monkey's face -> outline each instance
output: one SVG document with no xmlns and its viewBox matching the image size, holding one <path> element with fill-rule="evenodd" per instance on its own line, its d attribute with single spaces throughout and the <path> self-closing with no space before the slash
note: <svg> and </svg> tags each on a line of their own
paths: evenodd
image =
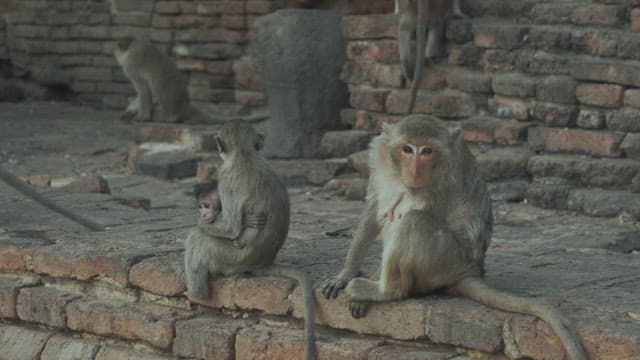
<svg viewBox="0 0 640 360">
<path fill-rule="evenodd" d="M 199 214 L 199 223 L 202 224 L 209 223 L 213 223 L 217 217 L 221 209 L 220 198 L 219 200 L 218 192 L 214 191 L 206 195 L 201 196 L 198 200 Z"/>
<path fill-rule="evenodd" d="M 392 149 L 392 158 L 394 166 L 399 173 L 402 182 L 408 189 L 415 190 L 424 188 L 429 185 L 430 179 L 437 175 L 434 173 L 439 157 L 437 149 L 427 142 L 417 141 L 413 141 L 396 145 Z"/>
</svg>

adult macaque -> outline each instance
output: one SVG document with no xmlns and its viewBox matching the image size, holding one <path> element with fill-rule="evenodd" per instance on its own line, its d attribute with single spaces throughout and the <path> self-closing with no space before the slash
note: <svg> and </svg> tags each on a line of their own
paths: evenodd
<svg viewBox="0 0 640 360">
<path fill-rule="evenodd" d="M 77 223 L 93 231 L 101 231 L 106 230 L 104 226 L 92 220 L 88 219 L 65 208 L 48 199 L 23 182 L 17 177 L 0 165 L 0 179 L 15 189 L 32 199 L 49 209 L 60 214 Z"/>
<path fill-rule="evenodd" d="M 298 281 L 303 293 L 305 305 L 305 359 L 312 359 L 314 355 L 314 301 L 311 281 L 305 273 L 288 267 L 273 265 L 276 256 L 287 236 L 290 222 L 290 205 L 287 190 L 266 159 L 257 152 L 263 145 L 263 138 L 249 125 L 240 120 L 234 120 L 223 125 L 219 133 L 217 140 L 220 155 L 223 161 L 218 174 L 218 194 L 223 210 L 213 223 L 202 223 L 190 233 L 185 245 L 185 270 L 186 284 L 190 296 L 206 299 L 209 295 L 208 281 L 212 278 L 249 272 L 261 275 L 270 275 L 290 277 Z M 242 221 L 252 214 L 268 214 L 263 228 L 244 227 Z M 244 246 L 240 247 L 233 246 L 234 240 Z"/>
<path fill-rule="evenodd" d="M 196 184 L 194 190 L 194 194 L 198 205 L 199 215 L 198 224 L 209 224 L 215 222 L 222 209 L 222 207 L 217 190 L 218 183 L 214 180 L 208 182 Z M 258 215 L 249 215 L 244 226 L 260 229 L 264 228 L 266 221 L 266 217 L 263 213 Z M 242 245 L 237 239 L 232 242 L 233 247 L 240 248 L 244 247 L 244 243 Z"/>
<path fill-rule="evenodd" d="M 170 123 L 183 122 L 207 123 L 224 122 L 237 118 L 250 122 L 261 121 L 269 117 L 261 115 L 239 117 L 208 115 L 203 114 L 190 105 L 186 81 L 176 66 L 174 62 L 169 56 L 146 40 L 128 36 L 119 39 L 114 50 L 115 58 L 127 77 L 132 83 L 136 93 L 136 98 L 130 103 L 122 117 L 126 120 L 166 122 Z"/>
<path fill-rule="evenodd" d="M 410 95 L 410 103 L 407 114 L 412 113 L 422 76 L 425 59 L 434 59 L 442 53 L 444 36 L 445 16 L 450 13 L 457 17 L 467 18 L 460 8 L 460 0 L 396 0 L 396 13 L 398 17 L 398 30 L 397 39 L 400 59 L 404 75 L 408 79 L 412 79 L 412 83 Z M 416 36 L 417 50 L 414 59 L 411 55 L 411 40 L 414 32 Z M 428 27 L 428 38 L 426 33 Z"/>
<path fill-rule="evenodd" d="M 382 134 L 371 140 L 369 165 L 371 172 L 367 195 L 366 210 L 360 221 L 342 270 L 337 277 L 325 280 L 322 293 L 328 298 L 335 297 L 344 287 L 352 315 L 357 318 L 364 316 L 369 302 L 401 300 L 416 294 L 425 294 L 444 288 L 448 293 L 466 297 L 488 306 L 503 310 L 534 315 L 548 322 L 560 338 L 570 358 L 576 360 L 586 359 L 583 349 L 569 323 L 553 308 L 530 298 L 519 297 L 488 287 L 483 279 L 485 254 L 490 242 L 493 222 L 490 198 L 486 186 L 479 173 L 474 158 L 463 141 L 460 128 L 450 128 L 436 118 L 425 115 L 411 115 L 396 124 L 384 127 Z M 379 278 L 373 280 L 357 277 L 359 268 L 370 244 L 378 237 L 383 241 L 383 249 Z"/>
</svg>

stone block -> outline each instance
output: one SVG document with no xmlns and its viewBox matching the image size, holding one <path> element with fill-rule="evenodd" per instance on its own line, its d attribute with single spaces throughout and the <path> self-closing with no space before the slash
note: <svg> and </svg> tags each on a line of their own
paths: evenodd
<svg viewBox="0 0 640 360">
<path fill-rule="evenodd" d="M 0 270 L 13 272 L 14 271 L 22 271 L 26 270 L 26 262 L 27 252 L 23 248 L 13 245 L 6 245 L 2 244 L 4 245 L 0 245 Z"/>
<path fill-rule="evenodd" d="M 530 184 L 526 190 L 526 199 L 535 206 L 547 209 L 551 209 L 566 210 L 568 206 L 567 202 L 570 191 L 573 187 L 568 180 L 560 178 L 537 178 Z"/>
<path fill-rule="evenodd" d="M 172 253 L 162 256 L 158 256 L 146 259 L 135 265 L 130 269 L 129 278 L 130 283 L 152 293 L 164 296 L 177 296 L 182 294 L 186 289 L 184 281 L 183 266 L 183 253 Z"/>
<path fill-rule="evenodd" d="M 576 106 L 558 104 L 547 102 L 537 102 L 532 106 L 531 116 L 533 120 L 539 121 L 550 127 L 571 127 L 575 126 L 578 110 Z"/>
<path fill-rule="evenodd" d="M 517 178 L 521 178 L 526 176 L 526 166 L 528 159 L 534 154 L 526 148 L 516 147 L 509 148 L 496 148 L 476 155 L 477 160 L 482 178 L 486 181 L 493 181 L 502 179 Z"/>
<path fill-rule="evenodd" d="M 80 178 L 74 181 L 69 184 L 62 187 L 60 189 L 68 192 L 79 193 L 92 193 L 111 194 L 110 189 L 108 183 L 106 179 L 100 176 L 92 176 L 88 177 Z"/>
<path fill-rule="evenodd" d="M 2 324 L 0 327 L 0 349 L 2 349 L 2 356 L 7 359 L 16 360 L 27 360 L 38 359 L 47 341 L 52 335 L 50 332 L 35 330 Z"/>
<path fill-rule="evenodd" d="M 627 89 L 624 93 L 624 105 L 627 106 L 640 109 L 640 89 Z"/>
<path fill-rule="evenodd" d="M 509 202 L 519 202 L 525 199 L 528 185 L 528 180 L 505 180 L 507 181 L 495 182 L 487 184 L 492 201 Z"/>
<path fill-rule="evenodd" d="M 95 360 L 172 360 L 176 358 L 172 356 L 164 356 L 152 354 L 145 352 L 137 351 L 122 347 L 107 345 L 103 344 L 100 348 L 99 352 L 95 355 Z"/>
<path fill-rule="evenodd" d="M 494 74 L 492 80 L 492 89 L 496 94 L 505 96 L 526 98 L 527 97 L 534 97 L 536 93 L 536 80 L 526 75 L 518 73 L 505 73 L 503 74 Z"/>
<path fill-rule="evenodd" d="M 539 82 L 536 92 L 536 97 L 539 101 L 566 104 L 575 104 L 575 90 L 577 83 L 569 77 L 563 76 L 552 76 L 545 78 Z"/>
<path fill-rule="evenodd" d="M 151 207 L 151 200 L 143 197 L 135 196 L 129 196 L 125 197 L 114 197 L 113 200 L 125 206 L 138 209 L 142 208 L 143 209 L 148 211 Z"/>
<path fill-rule="evenodd" d="M 390 91 L 383 89 L 376 89 L 368 87 L 352 87 L 350 93 L 349 101 L 351 106 L 356 109 L 361 109 L 380 112 L 384 112 L 386 99 Z"/>
<path fill-rule="evenodd" d="M 640 8 L 635 8 L 631 10 L 630 15 L 631 30 L 635 32 L 640 32 Z"/>
<path fill-rule="evenodd" d="M 571 152 L 588 154 L 609 157 L 619 157 L 621 153 L 619 147 L 625 134 L 600 131 L 581 130 L 538 127 L 533 128 L 529 128 L 528 139 L 533 148 L 541 148 L 550 152 Z"/>
<path fill-rule="evenodd" d="M 116 12 L 138 12 L 151 13 L 153 9 L 154 1 L 152 0 L 112 0 L 112 9 Z"/>
<path fill-rule="evenodd" d="M 255 321 L 247 320 L 230 319 L 222 316 L 202 316 L 191 319 L 176 322 L 176 335 L 173 346 L 173 353 L 183 357 L 209 359 L 220 359 L 229 360 L 236 359 L 234 346 L 237 333 L 242 329 L 247 328 L 255 324 Z"/>
<path fill-rule="evenodd" d="M 626 132 L 640 132 L 640 121 L 637 120 L 640 119 L 640 109 L 628 108 L 622 108 L 622 109 L 614 111 L 607 113 L 606 118 L 606 124 L 608 129 Z"/>
<path fill-rule="evenodd" d="M 630 215 L 636 220 L 640 220 L 640 194 L 634 194 L 628 191 L 620 191 L 596 189 L 577 189 L 570 192 L 568 199 L 568 210 L 575 211 L 598 217 L 614 217 L 626 213 Z"/>
<path fill-rule="evenodd" d="M 370 172 L 369 165 L 369 150 L 363 150 L 349 155 L 349 160 L 350 164 L 360 175 L 364 177 L 368 177 Z"/>
<path fill-rule="evenodd" d="M 20 283 L 14 281 L 0 280 L 0 318 L 11 319 L 16 319 L 17 317 L 16 307 L 17 303 L 17 295 L 19 290 L 21 286 Z"/>
<path fill-rule="evenodd" d="M 580 103 L 589 105 L 612 108 L 618 107 L 622 105 L 624 93 L 624 89 L 621 85 L 607 84 L 598 84 L 584 83 L 578 85 L 575 90 L 576 97 Z"/>
<path fill-rule="evenodd" d="M 363 178 L 357 177 L 346 177 L 344 178 L 339 178 L 333 179 L 326 184 L 324 188 L 332 191 L 341 196 L 345 196 L 347 200 L 360 201 L 364 200 L 366 195 L 368 180 Z"/>
<path fill-rule="evenodd" d="M 596 130 L 605 128 L 605 116 L 601 111 L 593 109 L 581 109 L 578 115 L 576 123 L 577 126 L 584 129 L 591 129 Z"/>
<path fill-rule="evenodd" d="M 463 360 L 468 359 L 463 351 L 458 351 L 454 349 L 450 348 L 435 346 L 423 346 L 417 347 L 411 346 L 385 345 L 372 350 L 367 359 L 372 360 L 392 360 L 401 359 L 424 360 L 445 360 L 449 359 L 454 360 Z"/>
<path fill-rule="evenodd" d="M 488 106 L 492 113 L 501 118 L 513 119 L 521 121 L 527 121 L 530 117 L 532 106 L 530 102 L 524 100 L 512 98 L 508 98 L 497 96 L 489 99 Z"/>
<path fill-rule="evenodd" d="M 640 64 L 632 62 L 608 59 L 592 58 L 580 58 L 573 61 L 571 65 L 571 75 L 575 78 L 579 80 L 595 81 L 640 87 Z"/>
<path fill-rule="evenodd" d="M 513 351 L 507 344 L 507 352 L 508 356 L 516 358 L 525 357 L 540 359 L 558 359 L 564 357 L 564 350 L 560 342 L 549 325 L 533 317 L 529 316 L 516 315 L 508 321 L 508 329 L 506 343 L 515 345 Z"/>
<path fill-rule="evenodd" d="M 312 157 L 318 146 L 325 131 L 337 128 L 340 122 L 340 110 L 346 107 L 347 91 L 345 84 L 340 80 L 340 73 L 346 60 L 345 43 L 340 27 L 344 24 L 342 15 L 336 12 L 319 10 L 309 11 L 294 9 L 284 9 L 258 19 L 254 30 L 255 38 L 252 44 L 252 59 L 264 79 L 271 118 L 267 125 L 267 137 L 263 151 L 266 156 L 282 158 L 303 157 Z"/>
<path fill-rule="evenodd" d="M 618 5 L 596 4 L 590 4 L 588 5 L 582 6 L 576 9 L 572 16 L 572 23 L 579 25 L 591 25 L 612 26 L 617 24 L 621 21 L 622 8 Z"/>
<path fill-rule="evenodd" d="M 177 150 L 175 151 L 157 151 L 144 152 L 138 155 L 135 161 L 135 173 L 139 174 L 152 176 L 167 180 L 178 179 L 196 176 L 198 163 L 202 159 L 199 155 L 195 155 L 183 150 Z"/>
<path fill-rule="evenodd" d="M 371 139 L 371 135 L 369 132 L 362 130 L 343 130 L 341 131 L 329 131 L 325 133 L 321 141 L 318 151 L 318 156 L 322 158 L 332 158 L 345 157 L 362 150 L 366 149 Z"/>
<path fill-rule="evenodd" d="M 555 177 L 567 179 L 571 183 L 586 187 L 597 187 L 610 188 L 625 187 L 629 185 L 633 177 L 640 169 L 640 164 L 636 161 L 628 159 L 595 159 L 584 156 L 574 155 L 537 155 L 531 157 L 527 165 L 527 170 L 529 174 L 537 178 Z"/>
<path fill-rule="evenodd" d="M 492 81 L 491 75 L 479 72 L 464 70 L 450 71 L 446 79 L 449 87 L 467 92 L 478 93 L 490 93 L 492 89 L 491 85 Z"/>
<path fill-rule="evenodd" d="M 515 49 L 521 46 L 529 30 L 527 26 L 483 23 L 481 24 L 473 24 L 474 38 L 474 44 L 479 47 L 483 48 L 498 49 Z"/>
<path fill-rule="evenodd" d="M 630 159 L 640 160 L 640 133 L 628 133 L 625 137 L 620 147 L 627 157 L 632 158 Z"/>
<path fill-rule="evenodd" d="M 72 301 L 81 297 L 81 296 L 60 291 L 52 288 L 41 287 L 35 288 L 26 288 L 21 290 L 17 299 L 17 313 L 19 318 L 24 321 L 35 322 L 58 328 L 66 328 L 66 306 Z"/>
<path fill-rule="evenodd" d="M 174 321 L 189 317 L 189 312 L 175 308 L 149 304 L 134 304 L 112 301 L 84 300 L 75 300 L 67 306 L 68 326 L 71 330 L 87 332 L 103 336 L 114 336 L 130 340 L 138 340 L 145 341 L 160 348 L 168 348 L 172 344 L 174 336 Z"/>
<path fill-rule="evenodd" d="M 42 360 L 52 360 L 75 359 L 92 359 L 96 354 L 100 348 L 100 344 L 96 342 L 57 335 L 48 340 L 40 358 Z"/>
</svg>

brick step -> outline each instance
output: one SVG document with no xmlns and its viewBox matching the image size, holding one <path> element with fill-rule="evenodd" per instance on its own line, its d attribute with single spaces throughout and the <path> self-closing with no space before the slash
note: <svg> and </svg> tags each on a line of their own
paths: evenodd
<svg viewBox="0 0 640 360">
<path fill-rule="evenodd" d="M 3 300 L 2 318 L 13 320 L 13 325 L 0 325 L 0 344 L 5 354 L 17 354 L 25 350 L 43 354 L 42 359 L 53 359 L 57 355 L 73 350 L 90 358 L 103 359 L 99 356 L 135 355 L 150 359 L 180 356 L 210 359 L 282 359 L 301 358 L 303 351 L 303 331 L 297 323 L 285 318 L 268 317 L 264 318 L 246 313 L 241 319 L 211 311 L 197 312 L 182 308 L 145 303 L 114 300 L 99 300 L 82 293 L 72 293 L 49 286 L 36 286 L 20 281 L 0 281 L 0 295 Z M 452 358 L 464 355 L 463 351 L 451 347 L 430 345 L 426 342 L 412 343 L 412 346 L 387 346 L 386 341 L 378 337 L 363 336 L 326 329 L 319 329 L 316 338 L 317 358 L 372 359 L 389 359 L 395 354 L 419 353 L 424 356 L 437 355 Z M 28 329 L 27 324 L 46 325 L 47 331 Z M 252 294 L 254 298 L 268 297 L 270 288 L 266 287 L 266 292 Z M 118 342 L 130 342 L 128 347 L 112 346 L 114 338 Z M 74 336 L 80 334 L 95 335 L 90 341 Z M 135 351 L 131 345 L 136 343 L 149 353 Z M 281 313 L 270 309 L 266 308 L 267 313 Z M 13 313 L 6 312 L 15 306 Z"/>
</svg>

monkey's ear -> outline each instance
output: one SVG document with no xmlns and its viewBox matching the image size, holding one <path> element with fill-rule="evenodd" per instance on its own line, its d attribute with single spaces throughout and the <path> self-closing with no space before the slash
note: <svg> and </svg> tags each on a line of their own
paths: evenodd
<svg viewBox="0 0 640 360">
<path fill-rule="evenodd" d="M 260 151 L 263 147 L 264 146 L 265 138 L 264 134 L 260 133 L 257 134 L 257 139 L 255 145 L 255 147 L 256 151 Z"/>
</svg>

